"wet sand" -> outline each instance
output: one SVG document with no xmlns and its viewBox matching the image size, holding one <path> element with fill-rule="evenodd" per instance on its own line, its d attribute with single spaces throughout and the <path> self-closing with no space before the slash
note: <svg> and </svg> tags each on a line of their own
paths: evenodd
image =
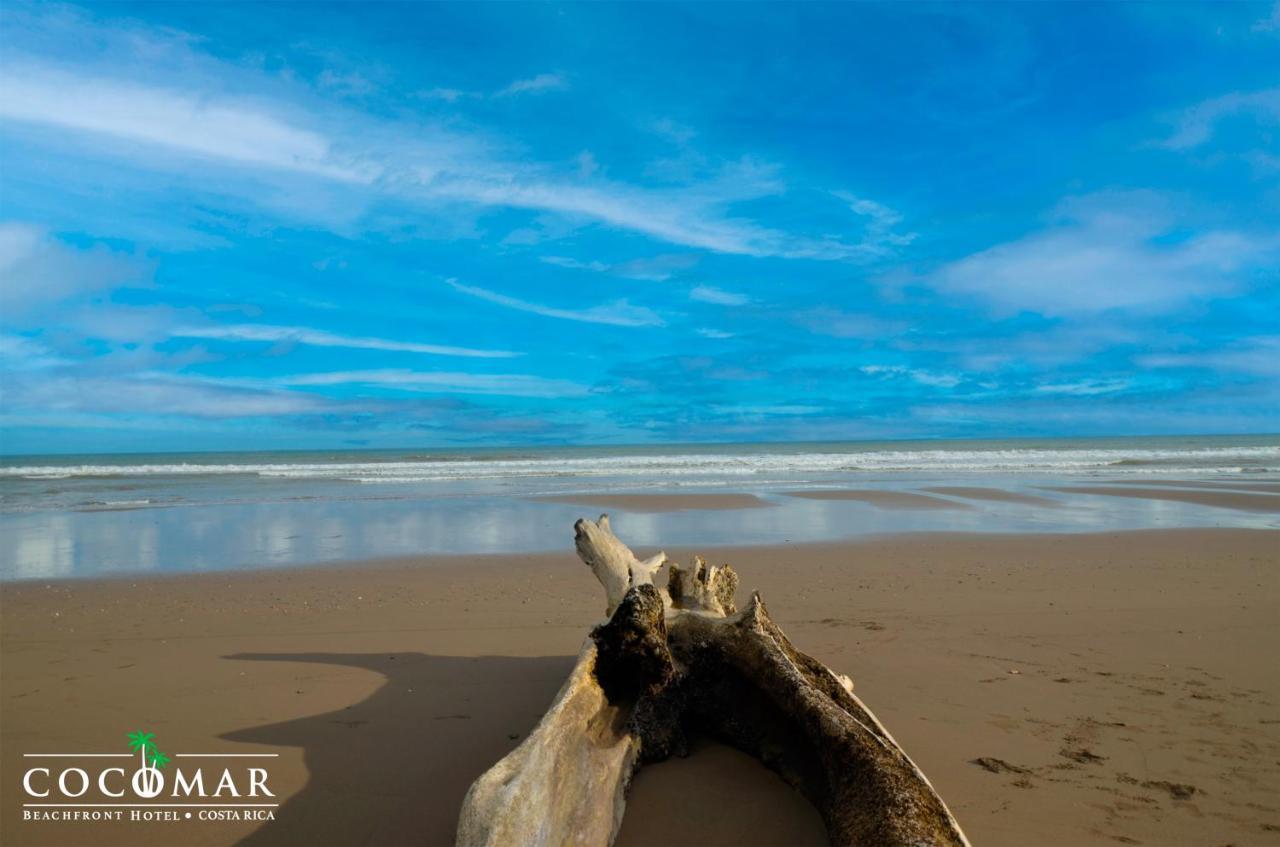
<svg viewBox="0 0 1280 847">
<path fill-rule="evenodd" d="M 552 698 L 602 605 L 600 589 L 571 551 L 562 554 L 371 562 L 358 566 L 90 581 L 5 584 L 0 592 L 0 778 L 0 841 L 7 845 L 450 845 L 459 805 L 470 781 L 523 739 Z M 1280 810 L 1280 533 L 1259 530 L 1180 530 L 1089 535 L 921 535 L 839 544 L 668 552 L 681 561 L 697 551 L 733 564 L 742 576 L 741 596 L 758 588 L 796 646 L 854 678 L 858 692 L 930 777 L 976 845 L 1261 844 L 1275 840 Z M 282 802 L 273 822 L 31 823 L 20 820 L 23 751 L 125 751 L 125 732 L 152 731 L 165 752 L 273 752 L 270 785 Z M 736 752 L 708 742 L 691 757 L 646 768 L 636 777 L 619 845 L 800 845 L 825 843 L 813 811 L 776 777 Z"/>
<path fill-rule="evenodd" d="M 1157 488 L 1114 488 L 1102 486 L 1064 486 L 1046 489 L 1071 494 L 1084 494 L 1193 503 L 1199 505 L 1256 512 L 1280 513 L 1280 496 L 1268 494 L 1239 493 L 1230 491 L 1188 490 Z"/>
<path fill-rule="evenodd" d="M 1185 488 L 1198 488 L 1219 489 L 1280 494 L 1280 483 L 1260 481 L 1241 480 L 1239 481 L 1223 480 L 1109 480 L 1100 482 L 1107 485 L 1132 486 L 1145 486 Z"/>
<path fill-rule="evenodd" d="M 725 493 L 721 494 L 616 494 L 551 496 L 531 498 L 538 501 L 574 504 L 606 509 L 614 509 L 633 512 L 652 513 L 698 510 L 724 510 L 768 507 L 773 504 L 751 494 Z"/>
<path fill-rule="evenodd" d="M 996 502 L 1018 503 L 1053 508 L 1061 506 L 1060 502 L 1044 497 L 1020 493 L 997 488 L 964 486 L 938 486 L 921 489 L 925 491 L 956 497 Z"/>
<path fill-rule="evenodd" d="M 910 492 L 869 489 L 825 489 L 804 491 L 786 491 L 785 495 L 805 499 L 818 500 L 861 501 L 884 509 L 969 509 L 969 505 L 962 503 Z"/>
</svg>

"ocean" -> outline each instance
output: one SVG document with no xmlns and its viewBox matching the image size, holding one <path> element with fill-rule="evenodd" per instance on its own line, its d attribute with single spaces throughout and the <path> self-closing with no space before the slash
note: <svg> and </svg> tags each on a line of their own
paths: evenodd
<svg viewBox="0 0 1280 847">
<path fill-rule="evenodd" d="M 573 518 L 592 509 L 538 498 L 602 493 L 743 492 L 762 496 L 773 508 L 707 512 L 627 513 L 615 524 L 634 545 L 746 544 L 833 540 L 861 535 L 913 531 L 1088 531 L 1166 526 L 1275 526 L 1275 516 L 1191 504 L 1107 497 L 1070 497 L 1045 490 L 1075 482 L 1280 480 L 1280 435 L 1074 439 L 1049 439 L 411 450 L 373 450 L 37 456 L 9 456 L 0 461 L 0 579 L 54 578 L 163 570 L 217 570 L 421 554 L 571 550 Z M 785 496 L 788 490 L 834 488 L 911 490 L 943 484 L 992 486 L 1064 499 L 1057 509 L 994 503 L 926 513 L 896 512 L 859 503 L 807 501 Z"/>
</svg>

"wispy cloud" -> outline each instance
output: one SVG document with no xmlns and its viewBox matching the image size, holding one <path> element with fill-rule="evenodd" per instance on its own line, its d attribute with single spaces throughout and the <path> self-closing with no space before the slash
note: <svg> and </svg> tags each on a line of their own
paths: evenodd
<svg viewBox="0 0 1280 847">
<path fill-rule="evenodd" d="M 465 98 L 475 96 L 472 92 L 468 92 L 460 89 L 444 87 L 436 87 L 434 88 L 425 90 L 418 92 L 416 96 L 423 99 L 432 100 L 439 100 L 450 103 L 454 103 Z"/>
<path fill-rule="evenodd" d="M 1132 386 L 1133 382 L 1129 379 L 1090 379 L 1069 383 L 1044 384 L 1035 387 L 1032 392 L 1039 394 L 1081 396 L 1093 396 L 1113 393 L 1122 391 Z"/>
<path fill-rule="evenodd" d="M 848 204 L 849 209 L 867 221 L 863 244 L 872 249 L 879 249 L 889 254 L 895 248 L 907 246 L 917 238 L 917 234 L 913 232 L 900 233 L 895 231 L 904 219 L 900 213 L 878 202 L 843 191 L 834 191 L 833 195 Z"/>
<path fill-rule="evenodd" d="M 764 417 L 769 416 L 802 416 L 818 414 L 828 411 L 826 407 L 821 406 L 798 404 L 779 404 L 775 405 L 716 405 L 711 407 L 714 412 L 725 415 L 738 416 Z"/>
<path fill-rule="evenodd" d="M 952 374 L 936 373 L 920 369 L 901 366 L 867 365 L 859 368 L 861 372 L 867 375 L 883 379 L 905 378 L 926 386 L 938 388 L 950 388 L 959 385 L 962 380 L 959 376 Z"/>
<path fill-rule="evenodd" d="M 142 285 L 150 282 L 151 264 L 132 255 L 100 246 L 84 249 L 71 246 L 53 237 L 44 228 L 28 224 L 9 222 L 0 224 L 0 317 L 11 320 L 40 305 L 67 301 L 73 296 L 105 290 L 128 284 Z"/>
<path fill-rule="evenodd" d="M 10 62 L 0 74 L 0 118 L 124 141 L 230 166 L 304 175 L 361 189 L 371 198 L 400 198 L 425 203 L 452 201 L 487 207 L 506 207 L 556 214 L 572 221 L 593 221 L 674 244 L 729 254 L 837 261 L 867 261 L 884 256 L 884 244 L 828 234 L 813 236 L 772 228 L 728 213 L 732 203 L 783 193 L 776 167 L 745 158 L 726 162 L 708 176 L 658 188 L 582 175 L 580 168 L 501 158 L 490 135 L 398 122 L 345 109 L 327 108 L 310 96 L 304 105 L 283 103 L 257 93 L 235 96 L 224 86 L 208 87 L 208 79 L 223 73 L 243 79 L 243 69 L 233 74 L 211 57 L 185 55 L 177 67 L 201 66 L 202 74 L 176 73 L 164 84 L 74 70 L 69 65 L 30 61 Z M 545 74 L 509 85 L 512 93 L 547 91 L 564 85 L 562 76 Z M 155 167 L 147 150 L 117 145 L 96 152 L 127 158 L 137 168 Z M 439 88 L 435 94 L 446 100 L 464 96 L 465 92 Z"/>
<path fill-rule="evenodd" d="M 229 381 L 210 380 L 169 374 L 151 373 L 123 376 L 118 375 L 62 373 L 42 373 L 30 377 L 12 373 L 5 386 L 4 407 L 7 412 L 70 413 L 174 416 L 217 419 L 270 417 L 321 412 L 329 405 L 322 397 L 286 390 L 256 387 Z"/>
<path fill-rule="evenodd" d="M 1276 2 L 1272 7 L 1269 15 L 1258 20 L 1253 24 L 1252 29 L 1255 32 L 1280 32 L 1280 2 Z"/>
<path fill-rule="evenodd" d="M 171 334 L 176 337 L 252 342 L 295 343 L 309 346 L 403 352 L 458 357 L 489 358 L 509 358 L 523 355 L 519 352 L 480 349 L 401 341 L 372 337 L 350 336 L 304 327 L 241 324 L 234 325 L 185 326 L 174 329 Z"/>
<path fill-rule="evenodd" d="M 22 370 L 38 370 L 67 365 L 70 361 L 55 354 L 43 345 L 27 337 L 13 334 L 0 334 L 0 361 L 4 372 L 12 372 Z"/>
<path fill-rule="evenodd" d="M 1239 373 L 1280 378 L 1280 336 L 1261 336 L 1241 340 L 1218 349 L 1212 349 L 1173 353 L 1155 353 L 1138 357 L 1138 364 L 1144 367 L 1196 369 L 1232 373 Z"/>
<path fill-rule="evenodd" d="M 627 300 L 618 300 L 607 304 L 594 306 L 583 309 L 572 309 L 558 308 L 535 303 L 478 287 L 465 285 L 454 280 L 446 280 L 447 284 L 458 292 L 506 307 L 547 317 L 590 323 L 629 327 L 661 326 L 665 323 L 658 314 L 645 307 L 632 305 Z"/>
<path fill-rule="evenodd" d="M 542 73 L 530 78 L 516 80 L 494 94 L 495 97 L 508 97 L 523 94 L 539 94 L 568 89 L 568 81 L 562 73 Z"/>
<path fill-rule="evenodd" d="M 421 372 L 398 369 L 347 371 L 300 375 L 280 378 L 276 381 L 283 385 L 316 387 L 320 386 L 359 385 L 421 392 L 555 398 L 581 396 L 589 393 L 590 388 L 569 381 L 522 374 L 482 374 L 447 372 Z"/>
<path fill-rule="evenodd" d="M 572 257 L 549 255 L 540 257 L 540 261 L 565 268 L 611 274 L 617 276 L 632 279 L 661 282 L 669 279 L 678 272 L 694 267 L 701 257 L 694 253 L 673 253 L 634 259 L 616 263 L 608 263 L 597 260 L 582 260 Z"/>
<path fill-rule="evenodd" d="M 1280 238 L 1227 231 L 1203 231 L 1190 237 L 1181 235 L 1162 200 L 1156 195 L 1140 193 L 1104 193 L 1067 201 L 1058 208 L 1058 222 L 1048 228 L 948 264 L 928 279 L 938 290 L 982 299 L 998 314 L 1012 314 L 1024 310 L 1051 316 L 1073 316 L 1117 310 L 1159 312 L 1192 300 L 1221 296 L 1238 288 L 1238 275 L 1275 257 Z"/>
<path fill-rule="evenodd" d="M 1201 146 L 1212 139 L 1219 124 L 1228 118 L 1240 115 L 1251 115 L 1260 123 L 1275 125 L 1280 123 L 1280 87 L 1251 92 L 1234 92 L 1202 102 L 1182 112 L 1177 118 L 1174 133 L 1157 144 L 1175 150 L 1187 150 Z"/>
<path fill-rule="evenodd" d="M 368 183 L 377 177 L 379 169 L 368 162 L 340 161 L 328 139 L 316 132 L 299 128 L 263 110 L 225 99 L 77 74 L 47 67 L 10 65 L 0 72 L 0 116 L 12 121 L 35 123 L 115 137 L 241 164 L 309 173 L 345 182 Z"/>
<path fill-rule="evenodd" d="M 586 270 L 596 272 L 605 272 L 610 270 L 613 266 L 607 263 L 595 260 L 586 261 L 568 257 L 550 255 L 540 257 L 540 262 L 574 270 Z"/>
<path fill-rule="evenodd" d="M 698 335 L 702 337 L 714 340 L 721 340 L 733 338 L 734 334 L 726 331 L 713 328 L 702 327 L 695 330 Z"/>
<path fill-rule="evenodd" d="M 712 304 L 730 306 L 741 306 L 752 302 L 751 298 L 745 295 L 710 286 L 698 286 L 689 291 L 689 298 L 694 301 Z"/>
<path fill-rule="evenodd" d="M 840 338 L 854 338 L 868 340 L 877 340 L 899 335 L 907 329 L 906 324 L 882 318 L 868 312 L 853 312 L 825 306 L 799 310 L 790 317 L 792 321 L 816 334 Z"/>
</svg>

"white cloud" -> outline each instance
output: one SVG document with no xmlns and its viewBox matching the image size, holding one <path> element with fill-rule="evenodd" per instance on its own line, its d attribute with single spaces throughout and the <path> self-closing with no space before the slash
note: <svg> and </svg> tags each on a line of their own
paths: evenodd
<svg viewBox="0 0 1280 847">
<path fill-rule="evenodd" d="M 820 406 L 793 404 L 783 404 L 781 405 L 719 405 L 710 407 L 715 413 L 738 416 L 762 417 L 771 416 L 803 416 L 821 413 L 828 410 L 824 407 Z"/>
<path fill-rule="evenodd" d="M 77 249 L 50 236 L 43 228 L 27 224 L 9 222 L 0 224 L 0 314 L 9 321 L 38 306 L 63 301 L 77 295 L 105 290 L 125 284 L 146 284 L 150 278 L 150 266 L 130 255 L 100 247 Z"/>
<path fill-rule="evenodd" d="M 506 97 L 521 94 L 540 94 L 552 91 L 568 89 L 568 80 L 560 73 L 543 73 L 527 79 L 517 80 L 495 93 L 494 97 Z"/>
<path fill-rule="evenodd" d="M 569 381 L 521 374 L 481 374 L 450 372 L 421 372 L 399 369 L 384 369 L 308 374 L 280 378 L 276 381 L 283 385 L 308 386 L 362 385 L 422 392 L 554 398 L 580 396 L 589 393 L 589 388 Z"/>
<path fill-rule="evenodd" d="M 727 306 L 741 306 L 751 302 L 751 298 L 744 295 L 709 286 L 697 286 L 690 291 L 689 298 L 694 301 Z"/>
<path fill-rule="evenodd" d="M 377 167 L 337 159 L 330 143 L 323 135 L 291 125 L 261 109 L 227 100 L 95 77 L 81 76 L 47 68 L 9 65 L 0 74 L 0 116 L 13 121 L 52 125 L 64 129 L 85 131 L 243 164 L 305 172 L 345 182 L 369 183 L 378 175 Z"/>
<path fill-rule="evenodd" d="M 1038 394 L 1051 394 L 1077 396 L 1090 396 L 1113 393 L 1124 390 L 1132 385 L 1132 381 L 1125 379 L 1091 379 L 1071 383 L 1049 384 L 1036 386 L 1033 391 Z"/>
<path fill-rule="evenodd" d="M 1185 150 L 1198 147 L 1212 139 L 1219 122 L 1230 117 L 1245 114 L 1253 115 L 1258 121 L 1274 124 L 1280 123 L 1280 87 L 1251 92 L 1234 92 L 1202 102 L 1184 111 L 1178 116 L 1176 128 L 1171 136 L 1157 144 L 1173 150 Z"/>
<path fill-rule="evenodd" d="M 131 376 L 113 376 L 96 373 L 83 375 L 41 373 L 36 377 L 7 379 L 3 403 L 6 412 L 34 411 L 42 414 L 71 412 L 195 417 L 216 419 L 313 413 L 325 410 L 328 401 L 308 394 L 252 387 L 231 382 L 148 373 Z"/>
<path fill-rule="evenodd" d="M 1231 231 L 1211 231 L 1180 238 L 1158 198 L 1145 194 L 1099 194 L 1066 202 L 1059 207 L 1060 220 L 1049 228 L 980 252 L 943 267 L 928 280 L 936 289 L 985 301 L 998 316 L 1028 311 L 1050 316 L 1074 316 L 1117 310 L 1160 312 L 1192 300 L 1222 296 L 1237 288 L 1237 272 L 1264 263 L 1280 246 L 1277 236 L 1257 237 Z"/>
<path fill-rule="evenodd" d="M 890 208 L 867 198 L 860 197 L 846 191 L 834 191 L 833 195 L 848 204 L 850 210 L 867 220 L 864 244 L 870 248 L 881 250 L 887 254 L 894 248 L 909 245 L 917 238 L 916 232 L 898 233 L 893 230 L 904 220 L 901 214 Z"/>
<path fill-rule="evenodd" d="M 696 331 L 697 334 L 705 338 L 716 340 L 721 340 L 735 337 L 733 333 L 727 332 L 722 330 L 711 328 L 698 328 Z"/>
<path fill-rule="evenodd" d="M 70 361 L 54 354 L 42 344 L 24 336 L 8 334 L 0 334 L 0 372 L 12 372 L 22 370 L 37 370 L 66 365 Z"/>
<path fill-rule="evenodd" d="M 430 195 L 492 206 L 504 206 L 583 217 L 680 245 L 731 254 L 824 259 L 846 259 L 861 255 L 863 251 L 833 239 L 812 239 L 794 236 L 747 222 L 721 218 L 717 209 L 725 198 L 702 193 L 695 187 L 688 190 L 648 190 L 622 184 L 600 182 L 586 186 L 547 181 L 535 177 L 523 180 L 512 174 L 477 172 L 458 176 L 444 175 L 423 186 Z"/>
<path fill-rule="evenodd" d="M 312 346 L 416 353 L 446 356 L 484 358 L 507 358 L 523 355 L 514 351 L 490 350 L 398 341 L 373 337 L 347 336 L 305 327 L 296 327 L 244 324 L 234 325 L 187 326 L 173 330 L 172 335 L 176 337 L 256 342 L 294 343 Z"/>
<path fill-rule="evenodd" d="M 714 165 L 706 163 L 677 182 L 653 189 L 593 176 L 590 185 L 582 185 L 581 163 L 535 162 L 502 154 L 519 146 L 482 131 L 463 131 L 406 119 L 395 120 L 325 103 L 314 90 L 200 53 L 195 39 L 175 33 L 106 29 L 75 15 L 56 38 L 95 45 L 75 66 L 22 56 L 11 59 L 0 73 L 0 118 L 55 130 L 60 140 L 76 134 L 128 143 L 94 144 L 94 155 L 124 158 L 132 167 L 173 171 L 173 162 L 155 155 L 156 149 L 247 170 L 267 179 L 274 173 L 320 179 L 315 186 L 291 185 L 289 191 L 265 191 L 252 179 L 233 182 L 209 168 L 183 170 L 184 178 L 206 181 L 220 191 L 237 191 L 255 203 L 311 216 L 344 212 L 341 225 L 352 226 L 362 207 L 354 192 L 363 192 L 365 201 L 392 198 L 428 205 L 456 202 L 483 207 L 508 207 L 554 214 L 575 226 L 596 222 L 678 245 L 731 254 L 838 261 L 866 261 L 884 257 L 884 243 L 847 241 L 836 235 L 811 236 L 773 229 L 733 215 L 729 207 L 741 201 L 779 195 L 787 189 L 774 166 L 746 158 Z M 564 87 L 566 79 L 558 74 L 543 74 L 510 84 L 504 92 L 529 94 Z M 328 197 L 329 182 L 348 187 L 354 196 L 339 203 Z M 423 93 L 450 101 L 471 95 L 455 88 Z M 325 77 L 329 85 L 359 85 L 354 79 Z"/>
<path fill-rule="evenodd" d="M 580 270 L 587 270 L 597 272 L 606 272 L 613 268 L 610 264 L 594 260 L 584 261 L 568 257 L 550 255 L 540 257 L 540 262 L 566 268 Z"/>
<path fill-rule="evenodd" d="M 852 338 L 870 340 L 883 339 L 900 335 L 908 329 L 907 325 L 900 322 L 884 320 L 865 313 L 850 312 L 824 306 L 793 313 L 792 320 L 816 334 L 840 338 Z"/>
<path fill-rule="evenodd" d="M 949 388 L 958 385 L 961 381 L 960 377 L 950 374 L 933 373 L 928 371 L 900 366 L 867 365 L 858 368 L 863 374 L 880 378 L 907 378 L 920 384 L 932 387 Z"/>
<path fill-rule="evenodd" d="M 580 309 L 564 309 L 537 304 L 478 287 L 465 285 L 454 280 L 446 280 L 447 284 L 461 293 L 509 308 L 549 317 L 581 322 L 630 327 L 661 326 L 665 323 L 658 314 L 645 307 L 632 305 L 627 300 L 618 300 L 611 303 Z"/>
<path fill-rule="evenodd" d="M 340 72 L 330 69 L 324 69 L 317 79 L 317 84 L 322 90 L 331 91 L 341 96 L 354 97 L 360 97 L 373 93 L 376 89 L 374 83 L 358 72 Z"/>
<path fill-rule="evenodd" d="M 475 96 L 473 93 L 458 89 L 443 87 L 438 87 L 418 92 L 417 96 L 424 99 L 441 100 L 449 103 L 453 103 L 462 99 Z"/>
<path fill-rule="evenodd" d="M 1252 30 L 1256 32 L 1280 32 L 1280 0 L 1272 6 L 1269 16 L 1257 20 L 1252 26 Z"/>
<path fill-rule="evenodd" d="M 690 268 L 698 263 L 699 256 L 692 253 L 674 253 L 634 259 L 612 264 L 596 260 L 585 261 L 569 257 L 549 255 L 540 257 L 541 262 L 567 268 L 613 274 L 617 276 L 633 279 L 662 282 L 670 279 L 676 272 Z"/>
<path fill-rule="evenodd" d="M 1280 336 L 1261 336 L 1241 340 L 1219 349 L 1181 353 L 1166 353 L 1145 355 L 1136 360 L 1140 366 L 1152 368 L 1173 368 L 1206 369 L 1222 372 L 1244 373 L 1260 376 L 1280 377 Z"/>
</svg>

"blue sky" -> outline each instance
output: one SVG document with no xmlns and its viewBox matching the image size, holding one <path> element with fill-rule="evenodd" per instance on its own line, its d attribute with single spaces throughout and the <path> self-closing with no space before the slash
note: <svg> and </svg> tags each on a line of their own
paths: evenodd
<svg viewBox="0 0 1280 847">
<path fill-rule="evenodd" d="M 249 4 L 33 5 L 4 3 L 0 103 L 0 345 L 4 452 L 1256 432 L 1276 432 L 1280 402 L 1280 4 L 962 5 Z"/>
</svg>

